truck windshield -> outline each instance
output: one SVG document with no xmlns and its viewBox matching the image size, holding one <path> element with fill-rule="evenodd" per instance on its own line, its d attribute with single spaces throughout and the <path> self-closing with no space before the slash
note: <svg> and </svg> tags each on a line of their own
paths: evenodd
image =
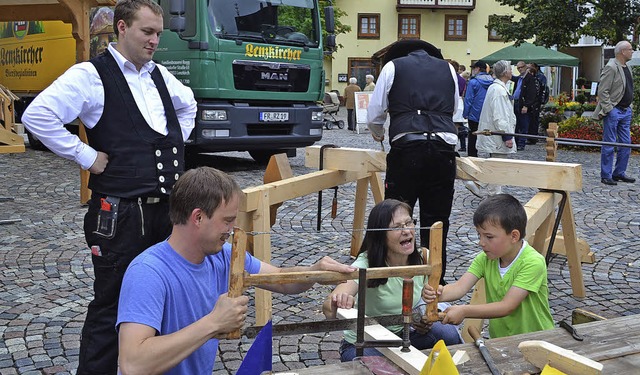
<svg viewBox="0 0 640 375">
<path fill-rule="evenodd" d="M 320 29 L 316 6 L 318 0 L 209 0 L 208 11 L 213 33 L 220 38 L 249 41 L 257 41 L 274 44 L 314 47 L 318 47 L 320 38 Z"/>
</svg>

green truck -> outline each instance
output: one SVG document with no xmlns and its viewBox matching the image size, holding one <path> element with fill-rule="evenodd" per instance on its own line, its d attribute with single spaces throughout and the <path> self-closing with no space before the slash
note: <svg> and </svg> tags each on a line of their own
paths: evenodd
<svg viewBox="0 0 640 375">
<path fill-rule="evenodd" d="M 199 152 L 248 151 L 256 161 L 265 162 L 272 154 L 284 152 L 294 156 L 296 148 L 311 145 L 322 138 L 323 110 L 317 103 L 324 96 L 323 37 L 318 0 L 159 0 L 164 10 L 165 30 L 153 59 L 166 67 L 181 81 L 192 88 L 198 103 L 198 112 L 194 130 L 186 144 L 187 164 Z M 333 7 L 324 8 L 327 47 L 332 49 L 335 45 Z"/>
</svg>

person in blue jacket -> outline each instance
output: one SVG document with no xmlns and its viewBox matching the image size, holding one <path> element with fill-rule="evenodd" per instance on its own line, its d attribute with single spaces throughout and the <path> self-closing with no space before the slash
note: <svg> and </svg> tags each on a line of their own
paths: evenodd
<svg viewBox="0 0 640 375">
<path fill-rule="evenodd" d="M 493 83 L 493 79 L 491 75 L 487 73 L 487 64 L 480 60 L 473 65 L 472 72 L 472 78 L 469 80 L 464 99 L 464 106 L 463 117 L 468 120 L 470 132 L 468 140 L 468 156 L 478 157 L 476 145 L 477 136 L 472 133 L 477 131 L 480 115 L 488 87 Z"/>
</svg>

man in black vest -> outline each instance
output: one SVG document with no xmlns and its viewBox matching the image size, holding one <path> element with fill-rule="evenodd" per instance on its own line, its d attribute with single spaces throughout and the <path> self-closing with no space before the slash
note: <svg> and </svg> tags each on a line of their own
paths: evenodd
<svg viewBox="0 0 640 375">
<path fill-rule="evenodd" d="M 119 294 L 124 273 L 132 259 L 148 247 L 167 238 L 171 230 L 168 214 L 168 199 L 172 186 L 184 170 L 184 143 L 193 128 L 197 106 L 192 91 L 181 83 L 163 67 L 151 61 L 163 29 L 162 9 L 151 0 L 122 0 L 117 3 L 114 13 L 114 29 L 118 36 L 118 43 L 111 44 L 103 54 L 89 61 L 73 66 L 37 97 L 27 109 L 22 119 L 28 129 L 56 154 L 76 162 L 91 172 L 89 183 L 92 193 L 84 223 L 85 238 L 91 250 L 95 276 L 94 286 L 95 298 L 89 305 L 80 345 L 78 374 L 115 374 L 117 370 L 118 344 L 115 326 Z M 79 117 L 87 130 L 89 145 L 84 144 L 62 125 L 70 122 Z"/>
<path fill-rule="evenodd" d="M 420 204 L 420 228 L 421 246 L 428 247 L 429 241 L 428 227 L 438 221 L 444 222 L 444 233 L 442 246 L 443 262 L 442 276 L 444 277 L 446 265 L 446 242 L 454 190 L 454 182 L 456 174 L 455 147 L 458 141 L 456 128 L 451 117 L 457 108 L 458 86 L 457 74 L 435 46 L 421 40 L 404 40 L 394 43 L 385 56 L 385 64 L 382 70 L 368 108 L 368 125 L 374 139 L 380 142 L 384 141 L 384 125 L 388 111 L 390 115 L 389 137 L 391 148 L 387 156 L 387 166 L 385 182 L 385 199 L 392 198 L 404 201 L 413 208 L 418 199 Z"/>
</svg>

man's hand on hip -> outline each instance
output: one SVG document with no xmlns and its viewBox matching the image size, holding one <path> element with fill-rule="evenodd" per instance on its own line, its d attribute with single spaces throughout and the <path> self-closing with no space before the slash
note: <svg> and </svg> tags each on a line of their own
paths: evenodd
<svg viewBox="0 0 640 375">
<path fill-rule="evenodd" d="M 92 165 L 89 169 L 89 172 L 93 174 L 100 174 L 104 172 L 108 163 L 108 156 L 106 153 L 98 151 L 96 159 Z"/>
</svg>

